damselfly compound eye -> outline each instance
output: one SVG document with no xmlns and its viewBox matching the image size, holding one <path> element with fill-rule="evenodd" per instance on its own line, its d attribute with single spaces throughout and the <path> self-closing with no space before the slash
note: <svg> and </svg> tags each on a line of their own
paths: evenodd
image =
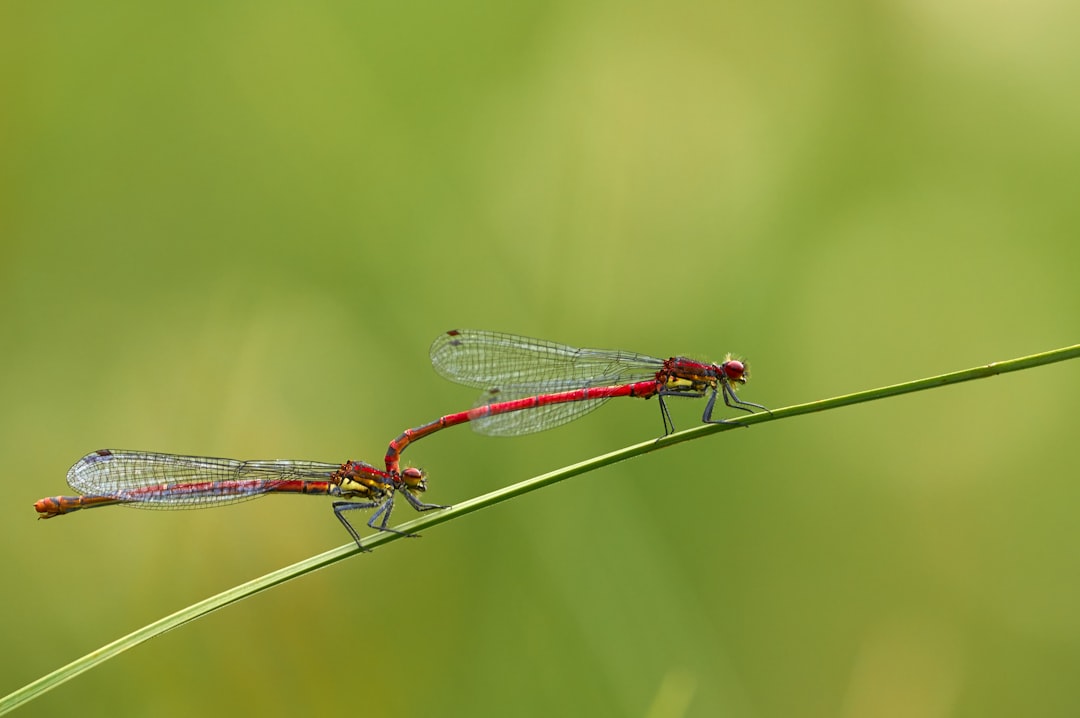
<svg viewBox="0 0 1080 718">
<path fill-rule="evenodd" d="M 736 381 L 742 383 L 746 381 L 747 368 L 745 364 L 737 360 L 728 360 L 721 367 L 725 376 L 731 381 Z"/>
</svg>

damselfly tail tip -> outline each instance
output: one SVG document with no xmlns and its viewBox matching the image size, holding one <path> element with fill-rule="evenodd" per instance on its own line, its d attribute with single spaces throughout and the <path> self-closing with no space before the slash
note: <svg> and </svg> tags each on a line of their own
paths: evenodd
<svg viewBox="0 0 1080 718">
<path fill-rule="evenodd" d="M 34 509 L 38 514 L 37 519 L 46 519 L 51 518 L 60 514 L 59 508 L 55 499 L 49 498 L 43 498 L 34 503 Z"/>
</svg>

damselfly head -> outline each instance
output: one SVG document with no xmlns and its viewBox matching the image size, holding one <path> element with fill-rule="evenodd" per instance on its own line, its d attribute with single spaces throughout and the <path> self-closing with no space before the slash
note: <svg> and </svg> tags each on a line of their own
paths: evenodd
<svg viewBox="0 0 1080 718">
<path fill-rule="evenodd" d="M 422 469 L 414 467 L 410 467 L 403 470 L 400 474 L 400 479 L 407 489 L 411 491 L 420 492 L 426 491 L 426 474 Z"/>
<path fill-rule="evenodd" d="M 720 369 L 724 377 L 729 381 L 745 384 L 750 376 L 749 367 L 747 363 L 734 358 L 729 354 L 720 366 Z"/>
</svg>

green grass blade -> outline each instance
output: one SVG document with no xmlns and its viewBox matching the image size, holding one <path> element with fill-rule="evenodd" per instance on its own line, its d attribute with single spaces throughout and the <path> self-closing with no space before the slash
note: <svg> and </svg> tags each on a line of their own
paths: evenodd
<svg viewBox="0 0 1080 718">
<path fill-rule="evenodd" d="M 351 543 L 270 573 L 198 602 L 147 625 L 100 648 L 76 660 L 0 699 L 0 715 L 5 714 L 82 673 L 150 639 L 238 601 L 280 584 L 337 562 L 359 551 L 356 545 Z"/>
<path fill-rule="evenodd" d="M 1057 350 L 904 383 L 740 417 L 737 423 L 703 425 L 658 439 L 650 440 L 547 473 L 422 516 L 396 528 L 408 532 L 416 532 L 608 465 L 711 434 L 743 427 L 988 377 L 1080 357 L 1080 344 Z M 96 650 L 0 699 L 0 716 L 107 660 L 152 638 L 245 598 L 335 563 L 360 551 L 355 545 L 350 543 L 247 582 L 169 615 Z M 394 533 L 380 533 L 365 540 L 365 547 L 372 548 L 404 538 Z"/>
</svg>

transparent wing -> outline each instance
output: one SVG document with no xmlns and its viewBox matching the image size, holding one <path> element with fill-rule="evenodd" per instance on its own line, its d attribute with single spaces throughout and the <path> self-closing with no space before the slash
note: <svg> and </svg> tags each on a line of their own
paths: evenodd
<svg viewBox="0 0 1080 718">
<path fill-rule="evenodd" d="M 148 452 L 100 450 L 89 454 L 72 466 L 67 477 L 69 485 L 81 494 L 110 496 L 142 508 L 191 508 L 240 502 L 271 492 L 286 482 L 300 480 L 328 480 L 340 466 L 336 464 L 291 460 L 245 461 L 219 458 L 184 456 Z"/>
<path fill-rule="evenodd" d="M 487 390 L 495 388 L 521 397 L 586 387 L 635 382 L 651 378 L 663 364 L 663 360 L 631 352 L 577 348 L 552 342 L 502 333 L 477 330 L 453 330 L 443 334 L 433 342 L 430 353 L 433 366 L 440 375 L 456 383 Z"/>
<path fill-rule="evenodd" d="M 472 422 L 475 432 L 491 436 L 518 436 L 543 431 L 572 421 L 596 409 L 610 399 L 601 398 L 567 403 L 545 405 L 529 409 L 476 419 Z M 508 400 L 514 397 L 500 397 L 500 400 Z"/>
</svg>

